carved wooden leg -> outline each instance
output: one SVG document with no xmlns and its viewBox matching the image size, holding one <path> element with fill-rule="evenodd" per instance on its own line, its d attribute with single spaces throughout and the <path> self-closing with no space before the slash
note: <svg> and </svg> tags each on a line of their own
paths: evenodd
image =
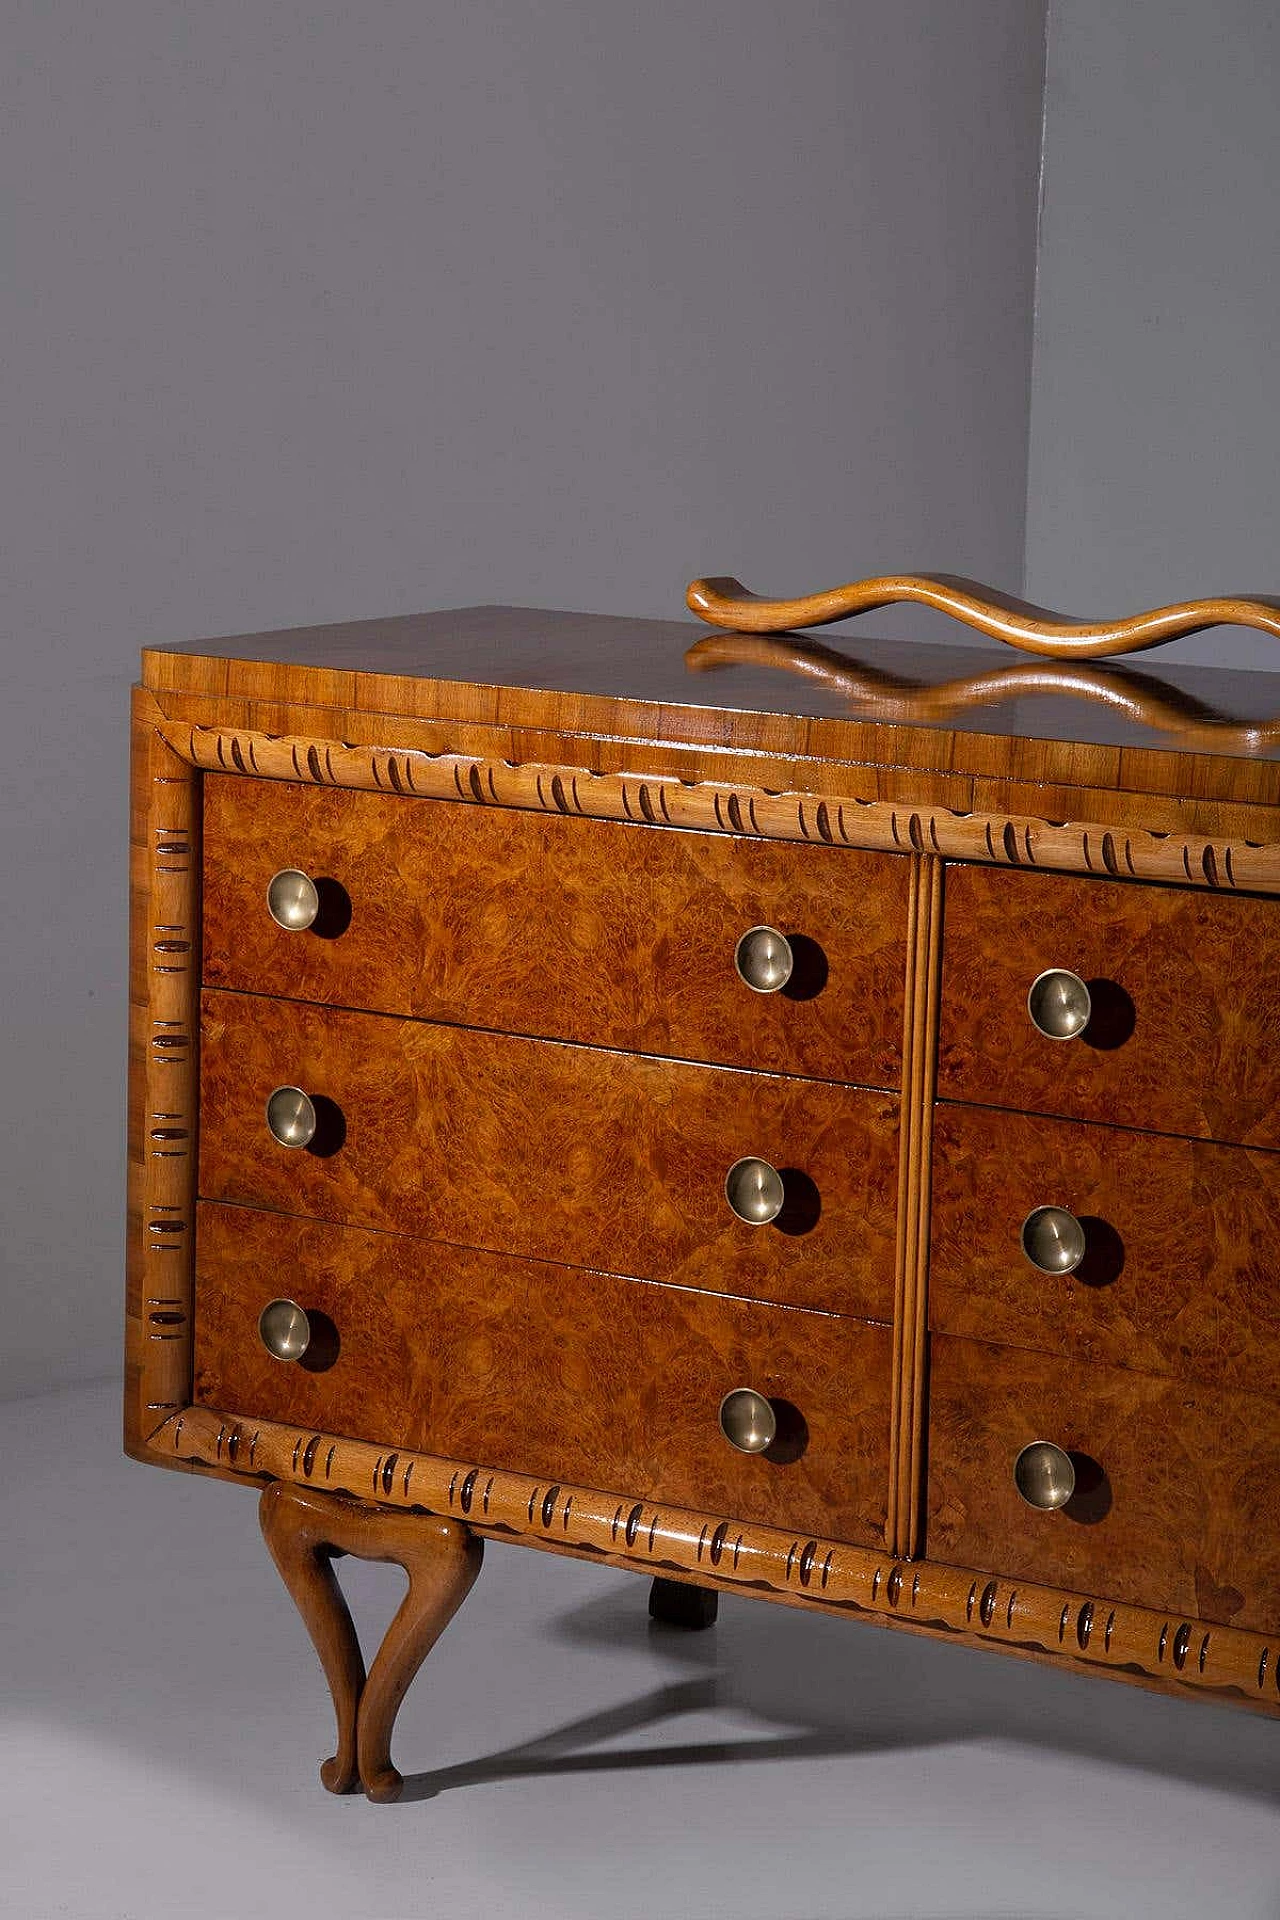
<svg viewBox="0 0 1280 1920">
<path fill-rule="evenodd" d="M 422 1662 L 465 1599 L 479 1572 L 483 1556 L 483 1539 L 455 1521 L 429 1516 L 388 1515 L 397 1528 L 383 1547 L 376 1538 L 366 1546 L 351 1549 L 369 1558 L 394 1559 L 408 1572 L 409 1587 L 374 1660 L 358 1709 L 358 1767 L 368 1798 L 384 1803 L 398 1799 L 404 1782 L 390 1761 L 391 1734 L 398 1708 Z"/>
<path fill-rule="evenodd" d="M 336 1754 L 322 1764 L 320 1772 L 323 1785 L 333 1793 L 348 1793 L 359 1786 L 356 1743 L 358 1702 L 365 1683 L 365 1668 L 354 1625 L 332 1568 L 332 1496 L 314 1496 L 275 1481 L 264 1488 L 258 1513 L 266 1545 L 316 1647 L 330 1688 L 337 1719 L 338 1743 Z"/>
<path fill-rule="evenodd" d="M 404 1782 L 390 1762 L 390 1739 L 397 1710 L 422 1662 L 474 1583 L 483 1557 L 483 1540 L 456 1522 L 431 1516 L 399 1513 L 340 1496 L 273 1482 L 263 1491 L 259 1517 L 268 1549 L 305 1623 L 328 1679 L 338 1723 L 338 1752 L 321 1766 L 321 1781 L 332 1792 L 348 1792 L 361 1785 L 373 1801 L 398 1799 Z M 368 1679 L 354 1626 L 331 1565 L 334 1558 L 346 1553 L 362 1559 L 397 1562 L 409 1576 L 409 1587 L 376 1656 Z"/>
<path fill-rule="evenodd" d="M 689 1583 L 657 1577 L 652 1582 L 648 1610 L 651 1618 L 664 1624 L 695 1630 L 709 1627 L 716 1622 L 718 1607 L 718 1592 L 714 1589 L 705 1588 Z"/>
</svg>

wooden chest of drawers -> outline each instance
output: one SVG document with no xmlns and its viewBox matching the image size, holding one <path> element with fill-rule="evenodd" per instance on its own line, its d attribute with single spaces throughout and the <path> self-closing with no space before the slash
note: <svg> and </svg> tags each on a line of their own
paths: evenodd
<svg viewBox="0 0 1280 1920">
<path fill-rule="evenodd" d="M 127 1449 L 138 1458 L 262 1486 L 264 1529 L 333 1685 L 341 1738 L 325 1784 L 394 1796 L 389 1727 L 403 1687 L 473 1580 L 486 1533 L 634 1568 L 655 1578 L 655 1611 L 704 1619 L 725 1587 L 1280 1713 L 1280 1257 L 1274 1223 L 1280 1191 L 1280 797 L 1263 675 L 1184 675 L 998 665 L 970 650 L 819 646 L 584 616 L 478 609 L 147 652 L 135 698 Z M 404 1562 L 411 1590 L 368 1679 L 328 1563 L 343 1549 Z"/>
</svg>

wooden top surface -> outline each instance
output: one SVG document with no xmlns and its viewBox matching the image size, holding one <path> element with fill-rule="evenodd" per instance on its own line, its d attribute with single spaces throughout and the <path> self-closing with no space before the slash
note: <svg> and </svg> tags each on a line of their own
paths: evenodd
<svg viewBox="0 0 1280 1920">
<path fill-rule="evenodd" d="M 992 774 L 1025 772 L 1031 742 L 1037 777 L 1070 785 L 1097 783 L 1106 766 L 1123 787 L 1275 804 L 1280 798 L 1280 675 L 1144 663 L 1058 664 L 1022 657 L 1006 646 L 932 645 L 864 638 L 858 632 L 769 638 L 712 631 L 699 624 L 492 606 L 289 630 L 143 650 L 143 681 L 162 698 L 165 692 L 279 700 L 413 718 L 487 722 L 491 724 Z"/>
</svg>

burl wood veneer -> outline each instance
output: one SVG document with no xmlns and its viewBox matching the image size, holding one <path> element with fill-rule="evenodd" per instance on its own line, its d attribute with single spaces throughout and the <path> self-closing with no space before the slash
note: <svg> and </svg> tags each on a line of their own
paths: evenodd
<svg viewBox="0 0 1280 1920">
<path fill-rule="evenodd" d="M 1280 971 L 1280 927 L 1272 901 L 1164 888 L 1098 885 L 1088 880 L 957 867 L 948 877 L 938 1089 L 940 1096 L 1259 1146 L 1280 1148 L 1280 1007 L 1274 987 Z M 1065 1045 L 1038 1033 L 1027 1018 L 1027 992 L 1042 970 L 1066 968 L 1087 982 L 1094 1014 L 1080 1040 Z"/>
<path fill-rule="evenodd" d="M 1280 1712 L 1280 1281 L 1272 1248 L 1280 1167 L 1280 1032 L 1274 988 L 1280 940 L 1280 699 L 1274 677 L 1086 664 L 1104 648 L 1143 648 L 1214 619 L 1278 628 L 1272 603 L 1219 600 L 1084 626 L 940 578 L 904 576 L 786 602 L 757 601 L 731 581 L 696 582 L 690 604 L 729 631 L 492 607 L 146 651 L 134 712 L 126 1449 L 141 1460 L 258 1485 L 264 1533 L 329 1677 L 339 1732 L 324 1784 L 394 1799 L 391 1724 L 410 1677 L 467 1592 L 489 1535 L 644 1572 L 658 1618 L 707 1625 L 720 1589 L 949 1638 L 1128 1682 Z M 826 646 L 775 630 L 899 598 L 943 608 L 1046 663 L 968 647 Z M 332 1568 L 344 1552 L 400 1562 L 410 1589 L 368 1674 Z M 1076 1038 L 1037 1031 L 1027 991 L 1048 970 L 1091 1010 Z M 301 1089 L 316 1125 L 305 1147 L 273 1139 L 265 1107 L 275 1088 Z M 753 926 L 787 979 L 779 992 L 753 992 L 733 958 Z M 761 1223 L 734 1217 L 725 1175 L 740 1158 L 757 1162 Z M 274 920 L 267 887 L 284 868 L 295 909 Z M 1024 1241 L 1025 1222 L 1055 1208 L 1049 1240 Z"/>
<path fill-rule="evenodd" d="M 1274 1524 L 1280 1493 L 1275 1404 L 1259 1396 L 1093 1364 L 1085 1373 L 1074 1359 L 937 1336 L 930 1350 L 928 1537 L 930 1554 L 960 1564 L 998 1563 L 1004 1575 L 1173 1610 L 1186 1618 L 1250 1628 L 1264 1634 L 1280 1633 L 1280 1535 Z M 1076 1492 L 1060 1511 L 1032 1513 L 1016 1492 L 1007 1465 L 1031 1437 L 1046 1433 L 1075 1458 Z"/>
<path fill-rule="evenodd" d="M 789 1524 L 883 1547 L 889 1426 L 890 1329 L 831 1316 L 776 1308 L 381 1234 L 283 1219 L 277 1216 L 202 1202 L 198 1216 L 195 1400 L 208 1406 L 252 1406 L 268 1419 L 323 1434 L 377 1435 L 391 1451 L 458 1455 L 493 1462 L 546 1481 L 603 1482 L 647 1501 L 709 1508 L 767 1524 Z M 314 1367 L 279 1364 L 257 1338 L 257 1319 L 284 1274 L 294 1276 L 298 1303 L 334 1330 Z M 766 1453 L 745 1456 L 725 1444 L 716 1420 L 721 1399 L 746 1379 L 783 1409 L 776 1440 Z"/>
<path fill-rule="evenodd" d="M 929 1282 L 930 1323 L 934 1330 L 1158 1373 L 1280 1396 L 1280 1245 L 1273 1230 L 1280 1213 L 1280 1155 L 966 1106 L 940 1106 L 934 1118 L 933 1226 Z M 1073 1271 L 1045 1273 L 1032 1264 L 1021 1243 L 1024 1221 L 1041 1207 L 1065 1207 L 1084 1227 L 1084 1256 Z"/>
<path fill-rule="evenodd" d="M 200 1185 L 209 1197 L 690 1286 L 889 1320 L 893 1312 L 897 1097 L 829 1084 L 759 1075 L 234 994 L 205 992 L 202 1005 Z M 788 1200 L 774 1223 L 748 1226 L 726 1202 L 725 1179 L 735 1162 L 762 1157 L 781 1173 Z M 311 1149 L 281 1147 L 264 1122 L 267 1099 L 280 1086 L 299 1086 L 321 1103 L 321 1131 Z"/>
<path fill-rule="evenodd" d="M 647 825 L 483 812 L 444 802 L 405 808 L 400 798 L 228 777 L 205 786 L 204 977 L 210 984 L 612 1047 L 888 1087 L 900 1085 L 908 861 L 817 848 L 801 874 L 785 848 L 707 833 L 652 833 Z M 321 935 L 301 942 L 260 911 L 271 875 L 301 862 L 327 883 Z M 782 992 L 754 995 L 734 970 L 736 934 L 760 923 L 778 926 L 799 948 L 799 964 Z"/>
</svg>

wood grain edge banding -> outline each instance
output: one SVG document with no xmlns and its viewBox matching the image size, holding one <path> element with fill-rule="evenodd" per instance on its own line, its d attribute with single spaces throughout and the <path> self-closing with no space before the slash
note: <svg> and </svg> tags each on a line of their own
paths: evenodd
<svg viewBox="0 0 1280 1920">
<path fill-rule="evenodd" d="M 910 1558 L 918 1552 L 924 1497 L 924 1440 L 926 1411 L 927 1289 L 930 1231 L 933 1114 L 936 1088 L 943 921 L 944 865 L 939 859 L 926 859 L 920 871 L 919 953 L 914 1002 L 913 1078 L 910 1099 L 913 1121 L 907 1251 L 907 1280 L 904 1303 L 904 1403 L 907 1415 L 897 1435 L 907 1454 L 901 1485 L 905 1504 L 899 1516 L 901 1551 Z"/>
<path fill-rule="evenodd" d="M 930 1161 L 935 1070 L 943 865 L 935 856 L 913 855 L 908 911 L 895 1276 L 894 1337 L 887 1540 L 891 1552 L 911 1558 L 917 1550 L 922 1489 L 922 1433 L 924 1414 L 925 1283 L 927 1263 Z"/>
<path fill-rule="evenodd" d="M 914 1059 L 914 1009 L 917 995 L 920 855 L 913 853 L 907 899 L 906 952 L 904 987 L 898 1177 L 895 1240 L 895 1274 L 888 1491 L 885 1535 L 887 1550 L 896 1554 L 903 1550 L 899 1518 L 901 1497 L 900 1482 L 903 1469 L 904 1371 L 909 1225 L 912 1208 L 911 1159 L 914 1108 L 911 1097 Z"/>
<path fill-rule="evenodd" d="M 1208 1692 L 1280 1715 L 1280 1635 L 1267 1636 L 958 1568 L 738 1522 L 472 1464 L 411 1453 L 190 1405 L 151 1438 L 147 1454 L 159 1463 L 251 1481 L 277 1480 L 348 1495 L 391 1509 L 416 1509 L 461 1521 L 478 1532 L 637 1570 L 759 1596 L 1018 1653 L 1171 1691 Z"/>
<path fill-rule="evenodd" d="M 147 696 L 135 689 L 132 724 L 130 857 L 130 1063 L 127 1231 L 125 1445 L 130 1452 L 190 1400 L 191 1384 L 198 1080 L 200 780 L 192 765 L 158 734 Z"/>
<path fill-rule="evenodd" d="M 360 790 L 645 824 L 901 853 L 926 852 L 945 858 L 1034 870 L 1068 871 L 1233 892 L 1280 893 L 1280 842 L 1261 843 L 1031 817 L 914 807 L 899 803 L 687 781 L 668 775 L 602 773 L 554 764 L 526 763 L 409 748 L 359 746 L 328 740 L 158 721 L 159 731 L 174 753 L 201 771 L 226 772 Z"/>
</svg>

